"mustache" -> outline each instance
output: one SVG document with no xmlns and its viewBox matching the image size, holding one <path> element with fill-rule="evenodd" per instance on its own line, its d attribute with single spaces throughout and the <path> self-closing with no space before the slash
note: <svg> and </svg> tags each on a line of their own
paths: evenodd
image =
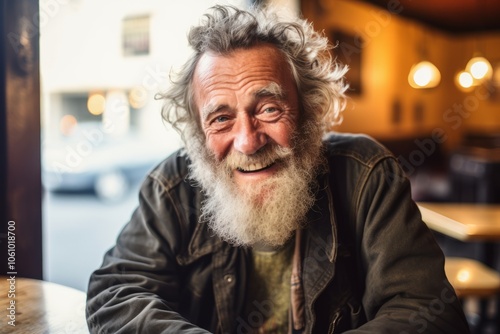
<svg viewBox="0 0 500 334">
<path fill-rule="evenodd" d="M 284 147 L 274 144 L 268 144 L 252 155 L 248 155 L 235 151 L 230 152 L 223 160 L 222 163 L 227 170 L 233 170 L 239 168 L 244 170 L 256 165 L 268 166 L 278 161 L 282 161 L 293 157 L 293 149 Z"/>
</svg>

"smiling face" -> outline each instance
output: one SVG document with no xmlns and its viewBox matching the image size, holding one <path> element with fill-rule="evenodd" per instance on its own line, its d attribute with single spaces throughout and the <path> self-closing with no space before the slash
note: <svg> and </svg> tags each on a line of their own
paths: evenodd
<svg viewBox="0 0 500 334">
<path fill-rule="evenodd" d="M 321 148 L 322 124 L 310 115 L 301 115 L 299 124 L 299 102 L 297 88 L 284 56 L 273 46 L 263 44 L 252 48 L 238 49 L 227 55 L 217 55 L 213 53 L 206 53 L 200 58 L 193 76 L 192 87 L 194 104 L 197 109 L 202 132 L 193 122 L 187 128 L 186 149 L 190 159 L 190 177 L 198 182 L 205 195 L 202 208 L 202 218 L 206 219 L 211 229 L 224 240 L 236 245 L 249 245 L 262 244 L 276 246 L 283 245 L 303 223 L 307 212 L 315 201 L 316 174 L 321 164 Z"/>
<path fill-rule="evenodd" d="M 227 55 L 218 55 L 211 53 L 204 54 L 198 62 L 193 79 L 194 102 L 199 114 L 201 127 L 204 133 L 206 147 L 217 161 L 226 160 L 235 183 L 241 187 L 267 179 L 282 169 L 285 161 L 279 154 L 264 154 L 271 148 L 292 148 L 292 136 L 296 130 L 299 116 L 299 106 L 297 89 L 287 62 L 279 50 L 270 45 L 263 44 L 247 49 L 238 49 Z"/>
</svg>

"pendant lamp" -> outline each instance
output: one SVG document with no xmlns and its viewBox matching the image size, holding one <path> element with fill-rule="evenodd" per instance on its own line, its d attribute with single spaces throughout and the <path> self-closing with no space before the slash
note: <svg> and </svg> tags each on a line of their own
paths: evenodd
<svg viewBox="0 0 500 334">
<path fill-rule="evenodd" d="M 472 58 L 470 59 L 466 66 L 465 70 L 470 73 L 473 78 L 480 81 L 485 80 L 491 79 L 493 71 L 490 62 L 479 54 L 477 54 Z"/>
<path fill-rule="evenodd" d="M 412 67 L 408 76 L 408 81 L 411 87 L 418 89 L 427 88 L 431 88 L 435 87 L 439 84 L 441 79 L 441 75 L 438 69 L 435 65 L 428 61 L 424 60 L 412 66 Z"/>
<path fill-rule="evenodd" d="M 418 52 L 421 61 L 413 65 L 410 70 L 408 77 L 408 81 L 411 87 L 418 89 L 422 89 L 431 88 L 438 86 L 441 80 L 441 76 L 440 72 L 436 66 L 427 59 L 427 52 L 425 42 L 425 31 Z"/>
</svg>

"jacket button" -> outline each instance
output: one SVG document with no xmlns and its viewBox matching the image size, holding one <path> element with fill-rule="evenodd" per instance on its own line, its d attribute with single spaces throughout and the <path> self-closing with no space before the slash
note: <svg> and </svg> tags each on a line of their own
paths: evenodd
<svg viewBox="0 0 500 334">
<path fill-rule="evenodd" d="M 228 274 L 224 276 L 224 280 L 228 283 L 232 283 L 234 279 L 233 275 Z"/>
</svg>

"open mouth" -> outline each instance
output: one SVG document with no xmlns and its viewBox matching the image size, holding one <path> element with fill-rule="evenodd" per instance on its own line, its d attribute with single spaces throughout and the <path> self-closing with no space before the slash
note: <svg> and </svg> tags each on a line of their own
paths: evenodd
<svg viewBox="0 0 500 334">
<path fill-rule="evenodd" d="M 245 167 L 246 168 L 238 167 L 237 166 L 237 170 L 240 172 L 245 173 L 253 173 L 262 171 L 271 168 L 273 165 L 274 167 L 275 162 L 272 163 L 268 165 L 264 165 L 260 163 L 251 164 Z"/>
</svg>

